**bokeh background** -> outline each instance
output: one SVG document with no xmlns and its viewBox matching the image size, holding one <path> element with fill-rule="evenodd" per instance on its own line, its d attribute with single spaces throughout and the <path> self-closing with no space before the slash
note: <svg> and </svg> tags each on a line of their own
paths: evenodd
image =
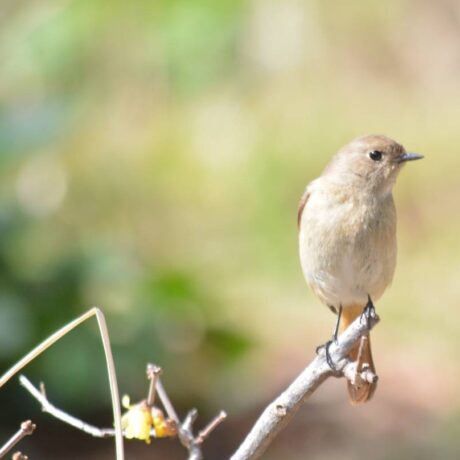
<svg viewBox="0 0 460 460">
<path fill-rule="evenodd" d="M 332 154 L 350 139 L 365 133 L 385 133 L 427 158 L 404 169 L 395 190 L 399 221 L 399 261 L 394 283 L 377 306 L 383 320 L 373 333 L 374 353 L 381 381 L 373 402 L 355 409 L 348 404 L 344 381 L 330 380 L 313 396 L 265 455 L 265 459 L 458 459 L 460 454 L 459 343 L 460 251 L 460 4 L 455 0 L 328 1 L 274 0 L 138 0 L 134 2 L 99 0 L 1 0 L 0 15 L 0 361 L 3 371 L 55 329 L 97 304 L 106 313 L 122 391 L 134 400 L 146 397 L 145 364 L 153 361 L 164 368 L 164 381 L 180 413 L 198 406 L 201 426 L 222 407 L 230 416 L 205 445 L 206 460 L 228 458 L 263 408 L 313 358 L 315 346 L 329 338 L 335 319 L 314 297 L 304 283 L 297 256 L 296 208 L 305 185 L 319 174 Z M 111 407 L 100 340 L 94 322 L 79 327 L 24 370 L 35 383 L 44 379 L 50 400 L 75 415 L 100 426 L 111 425 Z M 111 459 L 114 453 L 112 441 L 95 440 L 40 413 L 38 405 L 13 379 L 0 391 L 0 435 L 5 441 L 26 417 L 38 423 L 38 431 L 19 446 L 34 459 Z M 127 458 L 185 459 L 185 452 L 172 441 L 157 441 L 149 445 L 127 442 Z"/>
</svg>

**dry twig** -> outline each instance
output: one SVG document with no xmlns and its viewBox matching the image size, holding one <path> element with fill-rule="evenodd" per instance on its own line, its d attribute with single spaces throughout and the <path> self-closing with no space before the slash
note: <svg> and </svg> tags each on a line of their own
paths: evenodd
<svg viewBox="0 0 460 460">
<path fill-rule="evenodd" d="M 0 458 L 2 458 L 17 444 L 26 436 L 30 435 L 35 431 L 36 426 L 30 419 L 21 423 L 20 428 L 0 449 Z"/>
</svg>

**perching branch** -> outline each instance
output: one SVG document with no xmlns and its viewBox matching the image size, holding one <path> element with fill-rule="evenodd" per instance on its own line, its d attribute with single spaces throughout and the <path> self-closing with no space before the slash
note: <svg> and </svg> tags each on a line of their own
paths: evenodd
<svg viewBox="0 0 460 460">
<path fill-rule="evenodd" d="M 28 420 L 21 423 L 20 428 L 0 449 L 0 458 L 2 458 L 17 444 L 26 436 L 31 435 L 34 431 L 37 426 L 30 421 L 32 420 Z"/>
<path fill-rule="evenodd" d="M 232 456 L 230 460 L 253 460 L 259 458 L 276 436 L 287 424 L 305 401 L 326 379 L 332 376 L 339 377 L 343 376 L 355 384 L 360 380 L 370 382 L 376 382 L 378 377 L 361 362 L 362 353 L 358 352 L 358 362 L 352 362 L 345 357 L 360 339 L 360 350 L 364 349 L 364 343 L 367 339 L 368 332 L 378 323 L 379 319 L 376 314 L 368 318 L 358 317 L 338 338 L 337 343 L 332 343 L 329 349 L 330 356 L 336 365 L 336 370 L 332 370 L 327 363 L 324 348 L 320 351 L 318 355 L 290 385 L 285 391 L 267 406 L 243 442 Z"/>
</svg>

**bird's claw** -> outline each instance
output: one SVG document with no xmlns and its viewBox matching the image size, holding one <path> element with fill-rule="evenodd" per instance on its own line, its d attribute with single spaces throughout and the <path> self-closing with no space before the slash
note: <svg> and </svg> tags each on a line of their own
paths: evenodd
<svg viewBox="0 0 460 460">
<path fill-rule="evenodd" d="M 329 349 L 332 344 L 337 344 L 337 340 L 334 336 L 332 339 L 327 341 L 325 344 L 319 345 L 316 349 L 316 354 L 320 353 L 323 348 L 324 350 L 327 364 L 333 371 L 337 371 L 337 369 L 336 365 L 332 359 Z"/>
<path fill-rule="evenodd" d="M 368 301 L 362 312 L 361 316 L 361 320 L 365 320 L 367 323 L 368 328 L 370 328 L 371 324 L 370 325 L 371 319 L 376 319 L 377 315 L 375 307 L 370 296 L 368 296 Z"/>
</svg>

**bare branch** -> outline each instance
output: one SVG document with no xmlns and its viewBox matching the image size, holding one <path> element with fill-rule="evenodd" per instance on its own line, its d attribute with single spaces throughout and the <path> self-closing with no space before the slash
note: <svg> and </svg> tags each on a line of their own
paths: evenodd
<svg viewBox="0 0 460 460">
<path fill-rule="evenodd" d="M 26 388 L 33 397 L 38 400 L 41 405 L 43 412 L 48 413 L 61 421 L 95 437 L 103 438 L 112 437 L 116 434 L 114 429 L 102 429 L 91 425 L 63 411 L 55 406 L 47 399 L 43 382 L 40 386 L 42 391 L 39 391 L 25 376 L 21 375 L 19 379 L 21 385 Z"/>
<path fill-rule="evenodd" d="M 355 344 L 371 330 L 380 319 L 376 315 L 368 319 L 359 317 L 339 336 L 337 343 L 332 343 L 329 349 L 330 356 L 336 364 L 336 371 L 332 370 L 327 363 L 324 348 L 319 354 L 289 386 L 282 394 L 269 404 L 259 418 L 246 438 L 231 458 L 231 460 L 251 460 L 259 458 L 276 436 L 291 419 L 308 397 L 330 376 L 344 376 L 352 382 L 359 378 L 369 382 L 375 382 L 378 377 L 368 369 L 361 369 L 354 363 L 345 358 Z"/>
<path fill-rule="evenodd" d="M 2 458 L 17 444 L 26 436 L 31 435 L 34 431 L 37 426 L 28 420 L 21 423 L 20 428 L 0 449 L 0 458 Z"/>
</svg>

